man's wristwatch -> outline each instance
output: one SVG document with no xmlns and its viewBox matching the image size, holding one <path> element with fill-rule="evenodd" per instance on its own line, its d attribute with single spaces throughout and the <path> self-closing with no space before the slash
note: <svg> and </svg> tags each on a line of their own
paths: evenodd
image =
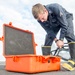
<svg viewBox="0 0 75 75">
<path fill-rule="evenodd" d="M 58 39 L 62 41 L 63 41 L 62 37 L 61 39 Z"/>
<path fill-rule="evenodd" d="M 60 41 L 58 39 L 54 42 L 57 43 L 57 41 Z"/>
</svg>

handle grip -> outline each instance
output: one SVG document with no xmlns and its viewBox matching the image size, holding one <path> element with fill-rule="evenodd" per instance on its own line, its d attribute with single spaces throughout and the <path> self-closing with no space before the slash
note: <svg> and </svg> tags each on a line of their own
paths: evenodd
<svg viewBox="0 0 75 75">
<path fill-rule="evenodd" d="M 47 56 L 40 56 L 38 59 L 39 62 L 44 63 L 48 63 L 52 62 L 53 63 L 61 61 L 60 60 L 60 58 L 55 56 L 49 56 L 51 55 Z"/>
</svg>

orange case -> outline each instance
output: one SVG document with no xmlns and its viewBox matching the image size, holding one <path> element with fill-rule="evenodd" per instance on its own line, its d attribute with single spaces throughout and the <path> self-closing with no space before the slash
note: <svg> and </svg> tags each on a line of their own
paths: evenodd
<svg viewBox="0 0 75 75">
<path fill-rule="evenodd" d="M 1 41 L 2 39 L 3 43 L 4 47 L 3 45 L 4 54 L 3 54 L 6 59 L 6 64 L 5 69 L 9 71 L 22 72 L 27 73 L 31 73 L 44 72 L 49 71 L 60 70 L 60 58 L 55 56 L 48 56 L 36 55 L 36 47 L 37 43 L 36 45 L 34 39 L 34 34 L 31 32 L 27 30 L 23 30 L 15 27 L 13 27 L 11 23 L 7 24 L 4 24 L 3 27 L 3 36 L 4 37 L 0 38 Z"/>
<path fill-rule="evenodd" d="M 56 57 L 48 56 L 44 56 L 30 55 L 24 55 L 22 56 L 15 56 L 11 57 L 13 56 L 7 57 L 6 58 L 6 70 L 11 71 L 19 72 L 32 73 L 45 72 L 49 71 L 53 71 L 60 70 L 60 58 Z"/>
</svg>

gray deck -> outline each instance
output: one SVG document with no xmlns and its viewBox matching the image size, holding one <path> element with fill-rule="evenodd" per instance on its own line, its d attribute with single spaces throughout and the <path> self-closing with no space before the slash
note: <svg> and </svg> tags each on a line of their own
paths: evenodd
<svg viewBox="0 0 75 75">
<path fill-rule="evenodd" d="M 15 72 L 10 72 L 5 70 L 5 63 L 4 62 L 0 62 L 0 75 L 75 75 L 75 71 L 69 72 L 71 71 L 65 71 L 65 70 L 61 68 L 61 71 L 46 72 L 42 73 L 30 74 L 21 73 Z"/>
</svg>

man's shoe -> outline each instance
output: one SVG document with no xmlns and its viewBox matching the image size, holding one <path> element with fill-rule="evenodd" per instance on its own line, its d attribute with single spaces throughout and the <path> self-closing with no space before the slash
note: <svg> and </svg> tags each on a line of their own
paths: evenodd
<svg viewBox="0 0 75 75">
<path fill-rule="evenodd" d="M 52 46 L 42 46 L 42 54 L 45 55 L 50 55 L 51 47 Z"/>
<path fill-rule="evenodd" d="M 75 70 L 75 62 L 71 60 L 67 60 L 69 61 L 66 63 L 61 64 L 62 67 L 66 70 L 71 71 Z"/>
</svg>

